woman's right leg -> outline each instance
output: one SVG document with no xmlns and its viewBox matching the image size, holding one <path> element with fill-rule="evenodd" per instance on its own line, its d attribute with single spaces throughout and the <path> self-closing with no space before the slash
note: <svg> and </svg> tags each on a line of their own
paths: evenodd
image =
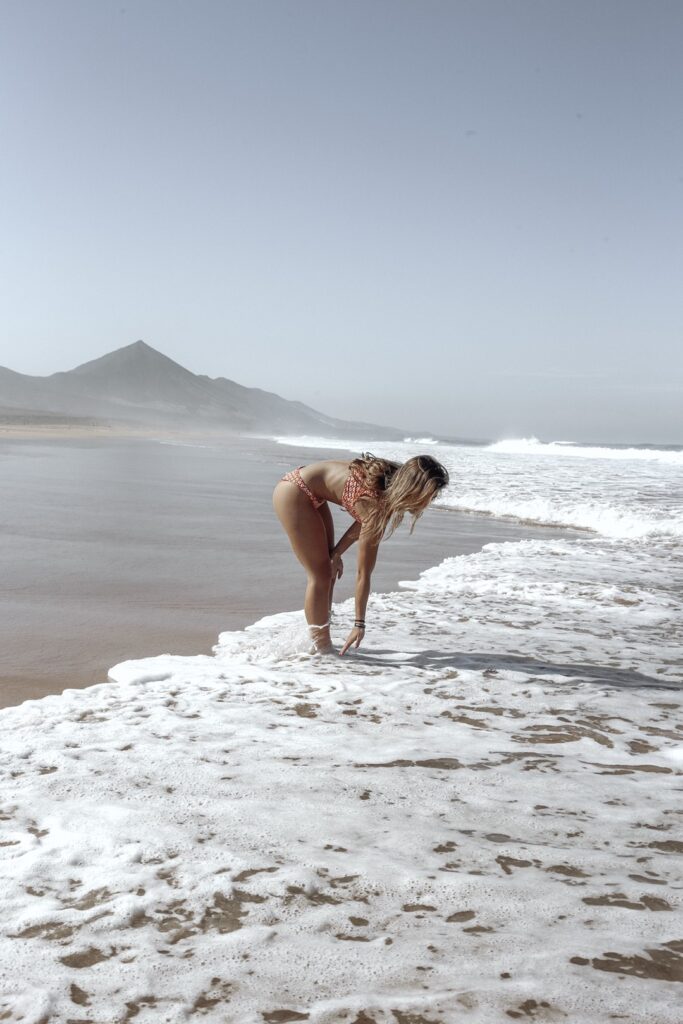
<svg viewBox="0 0 683 1024">
<path fill-rule="evenodd" d="M 286 481 L 281 481 L 276 485 L 273 495 L 274 508 L 287 534 L 294 553 L 305 569 L 308 579 L 304 607 L 305 614 L 316 650 L 323 651 L 332 650 L 329 626 L 329 600 L 331 577 L 331 567 L 327 533 L 323 519 L 318 510 L 314 509 L 309 499 L 296 485 Z"/>
</svg>

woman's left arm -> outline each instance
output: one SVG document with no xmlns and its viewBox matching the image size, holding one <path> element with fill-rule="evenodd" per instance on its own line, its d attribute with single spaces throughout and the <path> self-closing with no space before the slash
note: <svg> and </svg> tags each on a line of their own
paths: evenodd
<svg viewBox="0 0 683 1024">
<path fill-rule="evenodd" d="M 373 541 L 361 536 L 358 553 L 358 563 L 356 583 L 355 604 L 356 624 L 348 637 L 339 654 L 343 656 L 351 646 L 358 647 L 364 637 L 365 631 L 365 614 L 371 588 L 371 576 L 375 566 L 379 545 L 377 541 Z"/>
</svg>

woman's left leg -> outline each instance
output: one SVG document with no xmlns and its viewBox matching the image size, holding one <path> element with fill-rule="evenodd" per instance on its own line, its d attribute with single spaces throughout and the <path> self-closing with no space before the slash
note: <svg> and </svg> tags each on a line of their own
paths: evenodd
<svg viewBox="0 0 683 1024">
<path fill-rule="evenodd" d="M 319 510 L 314 509 L 310 501 L 296 485 L 286 481 L 281 481 L 276 485 L 273 495 L 274 509 L 287 534 L 294 553 L 304 567 L 308 577 L 304 604 L 304 609 L 311 635 L 317 650 L 324 652 L 332 649 L 329 626 L 329 603 L 331 572 L 327 531 Z"/>
<path fill-rule="evenodd" d="M 317 509 L 323 520 L 327 537 L 328 551 L 331 553 L 334 546 L 334 524 L 332 515 L 328 503 L 326 502 Z M 336 578 L 333 574 L 330 581 L 329 600 L 329 608 L 331 609 L 333 598 L 333 594 Z"/>
</svg>

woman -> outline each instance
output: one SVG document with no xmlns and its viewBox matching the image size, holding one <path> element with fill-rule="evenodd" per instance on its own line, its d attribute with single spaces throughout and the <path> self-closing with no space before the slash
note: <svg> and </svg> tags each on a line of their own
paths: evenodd
<svg viewBox="0 0 683 1024">
<path fill-rule="evenodd" d="M 448 482 L 448 473 L 440 463 L 430 456 L 415 456 L 402 465 L 367 453 L 351 462 L 332 460 L 313 463 L 288 472 L 275 487 L 273 498 L 274 508 L 288 536 L 294 552 L 306 571 L 308 578 L 304 609 L 315 652 L 330 653 L 334 651 L 331 641 L 329 617 L 334 585 L 343 572 L 342 556 L 355 541 L 359 540 L 358 563 L 355 595 L 355 624 L 340 652 L 343 656 L 352 645 L 359 646 L 365 634 L 365 613 L 379 544 L 387 532 L 391 534 L 401 522 L 406 512 L 413 516 L 412 530 L 417 520 L 436 495 Z M 342 506 L 355 521 L 335 545 L 333 521 L 328 502 Z"/>
</svg>

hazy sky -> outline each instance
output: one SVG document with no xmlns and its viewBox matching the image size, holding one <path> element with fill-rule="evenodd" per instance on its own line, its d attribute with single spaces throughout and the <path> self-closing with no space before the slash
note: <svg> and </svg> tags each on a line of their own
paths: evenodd
<svg viewBox="0 0 683 1024">
<path fill-rule="evenodd" d="M 678 0 L 471 0 L 268 0 L 45 0 L 0 0 L 0 365 L 35 375 L 60 371 L 141 338 L 196 372 L 223 376 L 303 400 L 326 413 L 460 435 L 683 442 L 683 4 Z"/>
</svg>

